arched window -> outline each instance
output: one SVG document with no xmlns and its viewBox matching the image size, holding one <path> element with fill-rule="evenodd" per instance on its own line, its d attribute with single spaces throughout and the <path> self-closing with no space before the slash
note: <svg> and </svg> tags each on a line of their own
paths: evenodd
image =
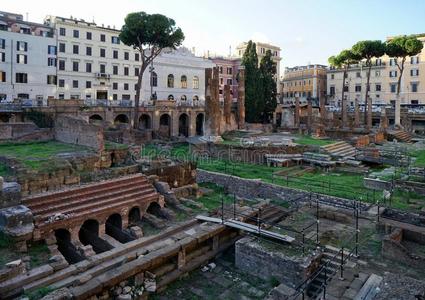
<svg viewBox="0 0 425 300">
<path fill-rule="evenodd" d="M 157 74 L 154 72 L 152 72 L 151 75 L 151 83 L 153 87 L 157 87 L 158 79 Z"/>
<path fill-rule="evenodd" d="M 181 78 L 181 88 L 187 88 L 187 77 L 186 75 L 182 75 Z"/>
<path fill-rule="evenodd" d="M 169 95 L 168 98 L 168 100 L 174 100 L 174 96 L 173 95 Z"/>
<path fill-rule="evenodd" d="M 170 88 L 174 88 L 174 76 L 171 74 L 169 74 L 167 80 L 167 87 Z"/>
<path fill-rule="evenodd" d="M 180 100 L 182 101 L 186 101 L 187 99 L 186 95 L 182 95 Z"/>
<path fill-rule="evenodd" d="M 198 76 L 194 76 L 193 79 L 193 89 L 199 89 L 199 78 Z"/>
<path fill-rule="evenodd" d="M 193 101 L 198 101 L 199 99 L 200 98 L 196 95 L 193 96 Z"/>
</svg>

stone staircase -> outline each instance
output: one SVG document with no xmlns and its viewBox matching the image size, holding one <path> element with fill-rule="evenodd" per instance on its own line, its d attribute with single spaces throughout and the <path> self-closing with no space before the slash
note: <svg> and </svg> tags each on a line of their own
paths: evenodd
<svg viewBox="0 0 425 300">
<path fill-rule="evenodd" d="M 333 157 L 337 158 L 348 159 L 354 159 L 356 154 L 356 150 L 355 147 L 344 141 L 340 141 L 335 143 L 323 146 L 320 147 L 323 152 L 327 153 Z"/>
<path fill-rule="evenodd" d="M 323 289 L 325 285 L 329 285 L 329 281 L 336 280 L 333 278 L 339 276 L 341 259 L 340 249 L 330 246 L 325 246 L 321 260 L 321 266 L 325 266 L 319 274 L 309 285 L 307 289 L 307 296 L 311 299 L 321 299 L 323 293 Z M 355 263 L 349 260 L 345 262 L 344 268 L 351 268 L 355 266 Z M 344 250 L 344 259 L 346 259 L 349 253 Z"/>
<path fill-rule="evenodd" d="M 72 223 L 90 218 L 96 218 L 96 216 L 119 211 L 126 206 L 129 210 L 135 205 L 145 202 L 157 201 L 159 195 L 153 186 L 148 180 L 146 176 L 141 174 L 136 174 L 115 179 L 73 188 L 57 192 L 41 194 L 24 199 L 23 204 L 30 208 L 34 216 L 35 224 L 35 230 L 43 236 L 41 233 L 60 228 L 65 224 Z"/>
<path fill-rule="evenodd" d="M 394 141 L 394 139 L 397 140 L 399 142 L 412 143 L 412 136 L 409 132 L 402 130 L 396 130 L 394 131 L 389 131 L 388 134 Z"/>
</svg>

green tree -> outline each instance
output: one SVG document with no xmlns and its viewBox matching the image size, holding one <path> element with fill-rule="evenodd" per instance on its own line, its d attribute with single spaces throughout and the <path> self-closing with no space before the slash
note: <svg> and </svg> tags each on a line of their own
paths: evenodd
<svg viewBox="0 0 425 300">
<path fill-rule="evenodd" d="M 121 29 L 120 38 L 123 43 L 139 51 L 141 59 L 141 63 L 139 72 L 135 99 L 134 116 L 134 128 L 138 128 L 138 113 L 143 74 L 146 69 L 149 65 L 161 52 L 165 48 L 170 48 L 174 49 L 180 45 L 184 39 L 184 35 L 181 29 L 176 26 L 174 20 L 163 15 L 159 14 L 148 14 L 144 12 L 135 12 L 127 15 L 125 19 L 125 23 Z"/>
<path fill-rule="evenodd" d="M 242 59 L 242 64 L 245 68 L 245 116 L 246 122 L 252 123 L 255 122 L 260 122 L 262 119 L 262 113 L 264 110 L 262 98 L 262 84 L 261 75 L 258 66 L 258 57 L 256 51 L 256 44 L 250 41 L 248 43 Z"/>
<path fill-rule="evenodd" d="M 276 80 L 276 71 L 277 73 L 276 63 L 272 59 L 272 52 L 268 49 L 265 56 L 262 59 L 260 63 L 260 71 L 262 83 L 262 90 L 263 98 L 258 100 L 264 103 L 263 113 L 262 116 L 263 122 L 269 122 L 272 117 L 277 105 L 277 101 L 276 99 L 277 95 Z"/>
<path fill-rule="evenodd" d="M 352 52 L 360 58 L 365 60 L 365 65 L 367 68 L 367 76 L 365 98 L 365 103 L 364 120 L 367 120 L 367 126 L 371 127 L 372 123 L 371 114 L 373 112 L 369 112 L 369 119 L 368 116 L 367 110 L 371 108 L 371 99 L 369 99 L 370 85 L 370 79 L 372 64 L 372 58 L 377 57 L 382 57 L 385 53 L 385 44 L 379 40 L 366 40 L 364 41 L 360 41 L 355 44 L 352 48 Z"/>
<path fill-rule="evenodd" d="M 343 73 L 341 97 L 342 107 L 341 111 L 343 123 L 345 127 L 347 120 L 347 115 L 346 100 L 344 99 L 345 93 L 345 83 L 347 76 L 348 69 L 350 65 L 358 63 L 361 58 L 350 50 L 342 50 L 338 55 L 329 57 L 328 61 L 330 65 L 336 68 L 343 68 Z"/>
<path fill-rule="evenodd" d="M 416 36 L 402 36 L 396 37 L 390 40 L 386 44 L 386 54 L 390 57 L 394 58 L 396 65 L 399 71 L 398 79 L 397 84 L 396 101 L 395 106 L 395 126 L 401 126 L 400 119 L 400 101 L 399 97 L 401 85 L 402 76 L 404 71 L 406 58 L 409 56 L 414 56 L 418 54 L 422 51 L 423 47 L 423 43 L 416 38 Z"/>
</svg>

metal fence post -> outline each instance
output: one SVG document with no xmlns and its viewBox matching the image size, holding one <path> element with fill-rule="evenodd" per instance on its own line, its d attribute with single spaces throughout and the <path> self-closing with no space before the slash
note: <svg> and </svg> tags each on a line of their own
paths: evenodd
<svg viewBox="0 0 425 300">
<path fill-rule="evenodd" d="M 221 205 L 222 215 L 221 213 L 222 220 L 222 224 L 224 224 L 224 199 L 222 193 L 221 196 Z"/>
<path fill-rule="evenodd" d="M 233 217 L 236 221 L 236 197 L 234 192 L 233 197 Z"/>
<path fill-rule="evenodd" d="M 320 243 L 319 238 L 319 200 L 317 196 L 316 199 L 316 246 L 318 247 Z"/>
<path fill-rule="evenodd" d="M 258 224 L 258 232 L 260 235 L 261 229 L 261 208 L 259 208 L 258 213 L 258 218 L 257 220 Z"/>
<path fill-rule="evenodd" d="M 304 228 L 302 231 L 302 251 L 304 257 L 305 254 L 305 237 Z"/>
<path fill-rule="evenodd" d="M 378 208 L 377 206 L 377 223 L 381 222 L 380 221 L 380 204 L 378 200 L 377 204 Z"/>
<path fill-rule="evenodd" d="M 358 246 L 359 242 L 358 244 L 359 227 L 359 222 L 358 224 L 359 218 L 359 213 L 357 208 L 356 210 L 356 236 L 355 240 L 356 238 L 355 253 L 356 257 L 358 257 Z"/>
<path fill-rule="evenodd" d="M 344 280 L 343 270 L 344 254 L 344 247 L 342 247 L 340 251 L 341 251 L 341 255 L 340 270 L 340 280 Z"/>
</svg>

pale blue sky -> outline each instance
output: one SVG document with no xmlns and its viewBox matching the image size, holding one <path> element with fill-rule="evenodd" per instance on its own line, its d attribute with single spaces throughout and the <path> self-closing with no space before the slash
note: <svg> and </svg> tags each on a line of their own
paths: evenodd
<svg viewBox="0 0 425 300">
<path fill-rule="evenodd" d="M 94 19 L 97 24 L 114 25 L 120 28 L 127 13 L 134 11 L 145 11 L 149 13 L 162 13 L 174 19 L 183 30 L 186 36 L 184 45 L 191 48 L 196 47 L 197 54 L 202 54 L 208 50 L 212 53 L 228 54 L 230 45 L 234 48 L 240 42 L 254 38 L 266 41 L 281 47 L 282 66 L 291 66 L 312 63 L 326 64 L 329 56 L 349 47 L 358 40 L 369 39 L 379 39 L 384 40 L 387 36 L 425 32 L 425 0 L 297 0 L 232 0 L 117 0 L 74 0 L 70 1 L 48 0 L 3 0 L 0 10 L 20 13 L 24 15 L 29 12 L 29 21 L 41 22 L 45 15 L 50 14 L 68 17 L 72 16 L 89 20 Z"/>
</svg>

